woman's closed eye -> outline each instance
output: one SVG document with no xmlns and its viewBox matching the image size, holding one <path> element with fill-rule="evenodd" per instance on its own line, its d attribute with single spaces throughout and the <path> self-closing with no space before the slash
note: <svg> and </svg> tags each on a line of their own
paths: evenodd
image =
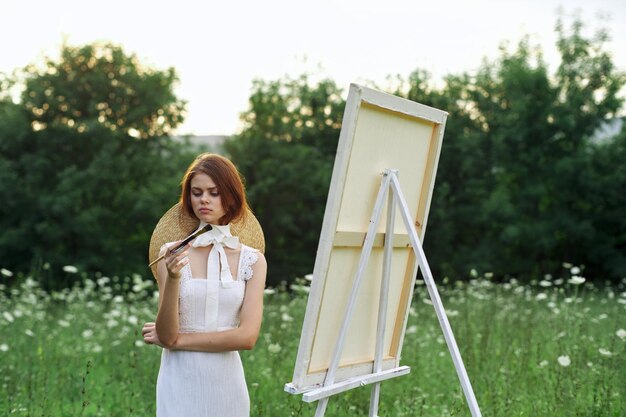
<svg viewBox="0 0 626 417">
<path fill-rule="evenodd" d="M 192 193 L 193 196 L 197 197 L 201 197 L 203 194 L 204 193 L 200 190 L 193 190 Z M 210 192 L 209 190 L 209 195 L 213 197 L 219 197 L 220 195 L 219 191 L 215 190 L 211 190 Z"/>
</svg>

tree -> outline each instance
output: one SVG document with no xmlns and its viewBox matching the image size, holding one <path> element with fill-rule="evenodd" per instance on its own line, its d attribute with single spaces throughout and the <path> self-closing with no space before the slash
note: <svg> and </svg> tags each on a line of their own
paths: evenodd
<svg viewBox="0 0 626 417">
<path fill-rule="evenodd" d="M 600 175 L 593 158 L 608 160 L 592 139 L 598 128 L 616 116 L 623 103 L 618 93 L 624 87 L 624 75 L 615 69 L 604 46 L 607 36 L 603 30 L 590 39 L 582 35 L 582 23 L 575 20 L 569 33 L 560 20 L 557 24 L 558 46 L 562 56 L 561 65 L 554 76 L 550 75 L 539 48 L 530 48 L 527 40 L 522 41 L 512 54 L 503 49 L 501 55 L 495 62 L 485 61 L 477 73 L 447 77 L 445 87 L 439 90 L 432 88 L 427 76 L 417 70 L 403 87 L 409 98 L 450 111 L 444 140 L 425 245 L 434 268 L 438 273 L 454 277 L 464 277 L 470 268 L 494 272 L 499 276 L 511 275 L 525 277 L 559 274 L 562 261 L 584 263 L 591 275 L 618 277 L 617 268 L 608 271 L 606 265 L 624 262 L 617 249 L 606 249 L 607 242 L 615 242 L 604 223 L 621 224 L 613 213 L 599 211 L 601 196 L 609 197 L 610 193 L 599 190 L 609 185 Z M 592 256 L 598 246 L 604 247 L 604 257 Z M 591 207 L 589 196 L 597 196 L 599 206 Z M 612 180 L 619 184 L 619 169 Z M 613 263 L 608 261 L 608 253 L 612 254 Z"/>
<path fill-rule="evenodd" d="M 4 203 L 0 209 L 0 263 L 7 269 L 22 271 L 49 265 L 49 274 L 37 274 L 56 281 L 44 283 L 48 287 L 59 287 L 70 284 L 74 277 L 60 272 L 63 265 L 73 265 L 84 271 L 120 276 L 135 272 L 150 273 L 146 267 L 147 247 L 152 230 L 162 213 L 174 203 L 179 192 L 178 181 L 192 157 L 184 146 L 173 142 L 165 135 L 179 124 L 184 103 L 176 99 L 172 91 L 176 78 L 173 70 L 162 71 L 141 68 L 134 56 L 126 56 L 119 47 L 108 45 L 89 45 L 80 48 L 64 47 L 59 61 L 46 60 L 45 71 L 29 65 L 24 71 L 24 90 L 21 103 L 12 103 L 6 97 L 0 104 L 0 195 Z"/>
<path fill-rule="evenodd" d="M 121 47 L 110 44 L 91 44 L 80 47 L 63 46 L 60 61 L 47 58 L 42 68 L 32 65 L 25 67 L 25 89 L 22 95 L 22 105 L 31 115 L 33 129 L 39 130 L 51 125 L 63 125 L 83 132 L 98 124 L 112 131 L 120 131 L 125 134 L 143 139 L 169 134 L 183 119 L 182 115 L 185 103 L 175 98 L 172 87 L 177 80 L 173 67 L 163 71 L 142 66 L 135 55 L 126 55 Z"/>
<path fill-rule="evenodd" d="M 463 279 L 472 268 L 500 277 L 513 276 L 524 278 L 561 274 L 563 261 L 584 264 L 590 277 L 623 277 L 623 224 L 614 201 L 622 201 L 612 190 L 622 190 L 623 171 L 610 152 L 621 156 L 623 140 L 616 138 L 598 144 L 594 134 L 605 123 L 618 117 L 623 107 L 624 74 L 613 66 L 610 54 L 605 50 L 606 32 L 601 30 L 591 37 L 583 36 L 583 24 L 576 19 L 568 28 L 559 20 L 556 26 L 561 63 L 555 74 L 551 74 L 540 49 L 524 39 L 511 51 L 502 46 L 500 57 L 492 61 L 485 60 L 477 72 L 445 76 L 443 87 L 435 87 L 428 73 L 416 69 L 393 93 L 449 112 L 424 246 L 436 275 Z M 250 197 L 268 236 L 268 257 L 278 271 L 276 279 L 287 279 L 311 271 L 340 127 L 340 117 L 344 104 L 334 83 L 328 80 L 312 86 L 307 76 L 254 84 L 249 111 L 242 115 L 247 127 L 225 147 L 247 178 Z M 313 207 L 308 219 L 302 214 L 309 203 Z M 300 236 L 313 228 L 316 232 L 302 241 Z"/>
</svg>

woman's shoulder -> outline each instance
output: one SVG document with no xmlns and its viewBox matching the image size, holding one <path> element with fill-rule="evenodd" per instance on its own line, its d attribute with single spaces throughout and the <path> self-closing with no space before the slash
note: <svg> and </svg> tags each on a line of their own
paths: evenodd
<svg viewBox="0 0 626 417">
<path fill-rule="evenodd" d="M 251 278 L 253 274 L 253 269 L 266 264 L 265 258 L 262 252 L 255 248 L 242 244 L 241 245 L 241 264 L 243 279 L 247 281 L 247 280 Z"/>
<path fill-rule="evenodd" d="M 265 262 L 265 258 L 264 255 L 260 250 L 250 246 L 243 244 L 241 244 L 241 249 L 242 254 L 245 253 L 250 255 L 250 256 L 255 258 L 256 260 L 261 259 Z"/>
</svg>

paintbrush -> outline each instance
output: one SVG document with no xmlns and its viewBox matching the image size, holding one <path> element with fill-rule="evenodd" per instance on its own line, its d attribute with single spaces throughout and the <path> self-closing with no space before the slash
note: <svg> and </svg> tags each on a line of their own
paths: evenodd
<svg viewBox="0 0 626 417">
<path fill-rule="evenodd" d="M 198 236 L 213 229 L 209 223 L 202 228 L 197 231 L 185 239 L 171 251 L 175 254 L 181 251 L 187 244 Z M 165 254 L 160 256 L 148 265 L 150 267 L 158 262 L 164 258 Z"/>
</svg>

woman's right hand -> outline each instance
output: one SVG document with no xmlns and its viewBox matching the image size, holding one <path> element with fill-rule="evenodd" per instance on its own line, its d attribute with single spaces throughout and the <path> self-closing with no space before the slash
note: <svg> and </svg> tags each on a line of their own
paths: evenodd
<svg viewBox="0 0 626 417">
<path fill-rule="evenodd" d="M 173 254 L 173 249 L 177 247 L 182 241 L 178 241 L 167 249 L 164 259 L 168 274 L 168 279 L 178 280 L 180 277 L 180 271 L 188 262 L 187 252 L 190 247 L 189 243 L 179 252 Z"/>
</svg>

